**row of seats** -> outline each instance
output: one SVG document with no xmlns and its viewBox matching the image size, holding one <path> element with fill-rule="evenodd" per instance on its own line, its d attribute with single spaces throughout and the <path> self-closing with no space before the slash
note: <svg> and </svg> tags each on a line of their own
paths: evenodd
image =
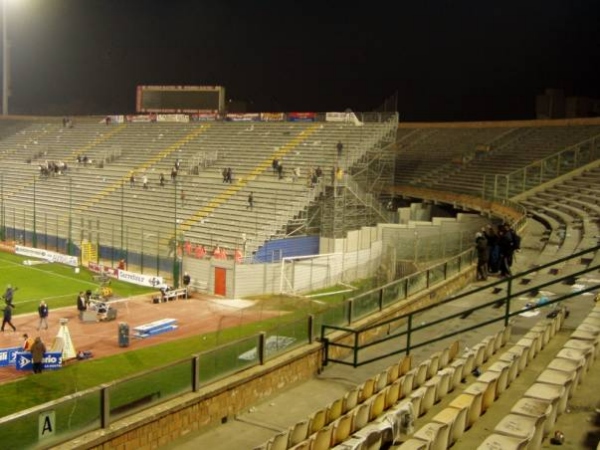
<svg viewBox="0 0 600 450">
<path fill-rule="evenodd" d="M 482 450 L 489 450 L 501 448 L 504 450 L 539 449 L 544 438 L 552 432 L 558 416 L 566 410 L 568 401 L 584 379 L 587 372 L 600 352 L 600 305 L 594 308 L 570 336 L 570 338 L 525 393 L 522 399 L 518 400 L 509 413 L 503 417 L 491 433 L 478 448 Z"/>
<path fill-rule="evenodd" d="M 509 387 L 514 380 L 525 370 L 527 366 L 550 340 L 561 329 L 564 318 L 563 310 L 557 310 L 556 316 L 550 319 L 544 319 L 538 323 L 511 347 L 503 353 L 483 371 L 479 375 L 475 381 L 467 386 L 462 392 L 449 402 L 448 406 L 435 416 L 426 424 L 414 433 L 411 437 L 395 448 L 403 450 L 444 450 L 448 448 L 461 438 L 465 432 L 473 426 L 478 420 Z M 477 354 L 477 358 L 474 362 L 474 366 L 479 368 L 492 356 L 491 347 L 487 344 L 484 355 Z M 488 356 L 484 361 L 483 356 Z"/>
<path fill-rule="evenodd" d="M 308 418 L 300 421 L 288 429 L 278 434 L 254 450 L 284 450 L 288 449 L 299 450 L 326 450 L 341 444 L 345 445 L 353 439 L 363 439 L 369 443 L 367 448 L 371 449 L 379 448 L 377 442 L 381 442 L 391 437 L 391 428 L 384 439 L 383 431 L 375 433 L 367 426 L 385 414 L 390 427 L 394 424 L 395 434 L 399 433 L 402 421 L 411 413 L 404 407 L 398 408 L 398 401 L 410 398 L 411 404 L 417 404 L 417 412 L 423 402 L 423 408 L 434 401 L 428 393 L 432 392 L 433 387 L 442 384 L 446 390 L 458 383 L 454 378 L 454 362 L 459 350 L 459 343 L 455 342 L 450 346 L 434 354 L 412 369 L 412 357 L 408 356 L 393 364 L 380 373 L 370 378 L 324 408 L 317 411 Z"/>
</svg>

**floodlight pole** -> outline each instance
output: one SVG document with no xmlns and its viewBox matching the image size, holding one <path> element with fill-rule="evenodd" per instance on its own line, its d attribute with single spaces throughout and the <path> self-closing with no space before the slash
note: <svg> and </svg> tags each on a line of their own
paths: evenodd
<svg viewBox="0 0 600 450">
<path fill-rule="evenodd" d="M 33 248 L 37 248 L 37 236 L 36 215 L 36 176 L 34 176 L 33 181 L 33 225 L 32 246 Z"/>
<path fill-rule="evenodd" d="M 178 288 L 179 284 L 179 267 L 177 251 L 178 249 L 178 239 L 177 230 L 178 226 L 177 221 L 177 180 L 175 177 L 174 182 L 174 222 L 173 253 L 173 284 L 174 288 Z"/>
<path fill-rule="evenodd" d="M 9 66 L 9 47 L 7 28 L 7 6 L 8 0 L 2 0 L 2 7 L 3 47 L 3 78 L 2 101 L 2 115 L 8 115 L 9 80 L 10 73 Z"/>
</svg>

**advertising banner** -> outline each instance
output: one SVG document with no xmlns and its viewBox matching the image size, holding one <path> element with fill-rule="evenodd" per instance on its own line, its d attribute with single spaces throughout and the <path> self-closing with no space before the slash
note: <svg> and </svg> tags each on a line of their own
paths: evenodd
<svg viewBox="0 0 600 450">
<path fill-rule="evenodd" d="M 13 366 L 16 364 L 16 356 L 18 352 L 22 352 L 22 347 L 13 347 L 9 348 L 0 349 L 0 367 Z"/>
<path fill-rule="evenodd" d="M 242 121 L 259 121 L 260 119 L 260 114 L 258 113 L 228 113 L 226 116 L 226 120 L 229 121 L 237 122 Z"/>
<path fill-rule="evenodd" d="M 281 113 L 261 113 L 261 120 L 266 122 L 273 121 L 284 121 L 285 117 L 284 113 L 280 112 Z"/>
<path fill-rule="evenodd" d="M 216 113 L 195 113 L 197 114 L 192 114 L 189 116 L 189 120 L 193 122 L 214 121 L 218 118 Z"/>
<path fill-rule="evenodd" d="M 79 265 L 77 257 L 73 256 L 65 255 L 42 249 L 39 249 L 17 245 L 15 248 L 15 253 L 21 255 L 36 258 L 43 259 L 50 262 L 54 262 L 76 267 Z"/>
<path fill-rule="evenodd" d="M 287 114 L 287 117 L 288 121 L 297 122 L 312 122 L 316 120 L 316 113 L 314 112 L 292 112 Z"/>
<path fill-rule="evenodd" d="M 157 117 L 157 122 L 169 122 L 186 123 L 190 121 L 190 119 L 189 115 L 185 114 L 158 114 Z"/>
<path fill-rule="evenodd" d="M 43 359 L 43 368 L 53 370 L 62 368 L 62 352 L 45 352 Z M 32 362 L 31 358 L 32 356 L 30 352 L 16 352 L 16 369 L 21 371 L 32 370 Z"/>
<path fill-rule="evenodd" d="M 126 117 L 126 121 L 130 123 L 143 123 L 156 122 L 157 119 L 156 114 L 149 114 L 147 115 L 127 115 Z"/>
<path fill-rule="evenodd" d="M 162 277 L 141 274 L 127 271 L 123 270 L 118 270 L 118 278 L 119 280 L 143 286 L 152 287 L 158 287 L 164 284 Z"/>
<path fill-rule="evenodd" d="M 89 262 L 88 264 L 88 268 L 92 271 L 98 273 L 104 274 L 111 277 L 112 278 L 118 279 L 118 269 L 98 264 L 93 262 Z"/>
<path fill-rule="evenodd" d="M 327 112 L 325 118 L 327 122 L 344 122 L 351 123 L 357 126 L 362 125 L 362 123 L 357 117 L 355 113 L 351 111 L 346 112 Z"/>
</svg>

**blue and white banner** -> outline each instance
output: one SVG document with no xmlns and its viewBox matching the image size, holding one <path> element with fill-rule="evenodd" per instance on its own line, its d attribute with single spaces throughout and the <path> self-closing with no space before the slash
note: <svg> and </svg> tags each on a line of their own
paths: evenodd
<svg viewBox="0 0 600 450">
<path fill-rule="evenodd" d="M 141 274 L 127 271 L 123 270 L 118 270 L 118 280 L 128 282 L 130 283 L 143 286 L 159 288 L 164 285 L 163 277 L 158 276 L 154 276 Z"/>
<path fill-rule="evenodd" d="M 43 360 L 43 369 L 60 369 L 62 366 L 62 352 L 45 352 Z M 21 371 L 32 370 L 32 356 L 30 352 L 21 352 L 16 352 L 16 369 Z"/>
<path fill-rule="evenodd" d="M 0 349 L 0 367 L 5 367 L 10 365 L 14 366 L 16 362 L 16 354 L 22 351 L 22 347 L 14 347 L 12 348 L 8 348 Z"/>
<path fill-rule="evenodd" d="M 54 262 L 64 264 L 75 267 L 79 266 L 78 262 L 78 258 L 74 256 L 65 255 L 43 249 L 40 249 L 18 245 L 15 245 L 15 254 L 42 259 L 50 262 Z"/>
</svg>

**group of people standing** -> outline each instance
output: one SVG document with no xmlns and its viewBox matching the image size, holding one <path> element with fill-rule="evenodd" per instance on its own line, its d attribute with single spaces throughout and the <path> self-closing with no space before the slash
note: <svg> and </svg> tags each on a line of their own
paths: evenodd
<svg viewBox="0 0 600 450">
<path fill-rule="evenodd" d="M 512 276 L 511 268 L 514 260 L 514 253 L 520 250 L 520 244 L 521 238 L 510 224 L 503 223 L 495 229 L 492 225 L 488 225 L 476 233 L 475 242 L 478 257 L 477 268 L 477 280 L 482 281 L 486 281 L 489 274 L 498 274 L 502 277 L 507 277 Z"/>
<path fill-rule="evenodd" d="M 41 373 L 43 368 L 43 358 L 46 351 L 46 347 L 39 335 L 34 339 L 29 337 L 27 333 L 22 336 L 24 340 L 22 350 L 31 352 L 32 358 L 32 366 L 34 374 Z M 8 284 L 3 296 L 5 304 L 3 311 L 3 319 L 1 329 L 4 333 L 6 325 L 10 326 L 15 333 L 17 329 L 12 322 L 12 312 L 15 307 L 14 300 L 14 294 L 18 288 Z M 48 322 L 49 308 L 45 301 L 41 299 L 38 309 L 39 320 L 37 330 L 48 329 Z"/>
</svg>

